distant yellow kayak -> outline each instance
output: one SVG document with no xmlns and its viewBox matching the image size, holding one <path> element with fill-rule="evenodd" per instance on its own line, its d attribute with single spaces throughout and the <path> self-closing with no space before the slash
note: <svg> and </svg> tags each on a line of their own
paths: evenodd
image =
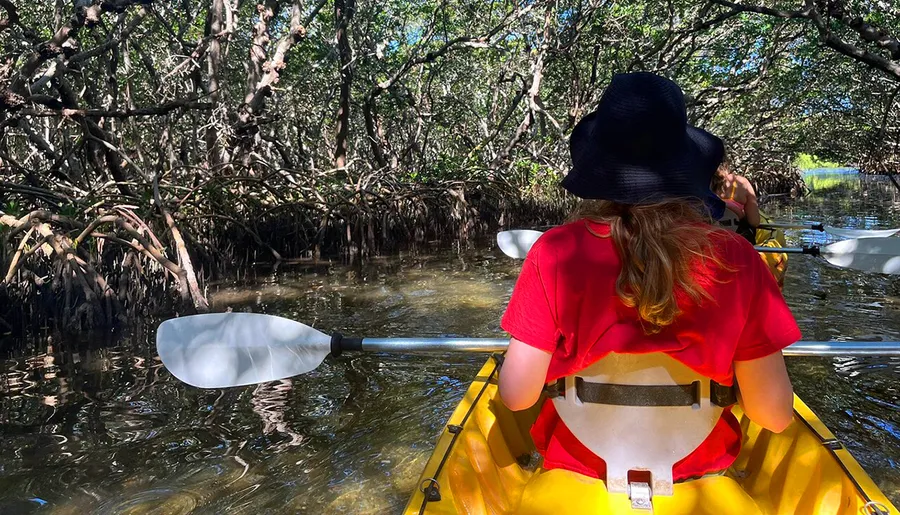
<svg viewBox="0 0 900 515">
<path fill-rule="evenodd" d="M 787 254 L 781 253 L 771 253 L 766 252 L 758 254 L 766 262 L 770 270 L 778 283 L 779 287 L 783 287 L 787 266 Z M 782 248 L 786 247 L 786 241 L 783 231 L 778 231 L 758 229 L 756 233 L 756 246 L 776 248 Z M 772 222 L 766 216 L 761 214 L 761 219 L 763 223 L 767 223 Z"/>
<path fill-rule="evenodd" d="M 511 413 L 500 400 L 497 385 L 499 361 L 493 356 L 482 368 L 447 423 L 407 505 L 404 514 L 579 514 L 586 515 L 651 513 L 633 509 L 626 494 L 608 494 L 604 482 L 565 470 L 543 470 L 529 432 L 542 402 L 529 410 Z M 733 466 L 724 474 L 676 484 L 673 496 L 653 496 L 653 513 L 659 515 L 787 514 L 810 515 L 900 515 L 863 469 L 815 414 L 795 395 L 793 424 L 781 434 L 774 434 L 752 423 L 735 404 L 733 412 L 741 422 L 744 438 L 742 451 Z M 787 263 L 785 254 L 765 253 L 761 255 L 781 284 Z M 784 247 L 784 240 L 780 232 L 758 231 L 758 245 Z"/>
</svg>

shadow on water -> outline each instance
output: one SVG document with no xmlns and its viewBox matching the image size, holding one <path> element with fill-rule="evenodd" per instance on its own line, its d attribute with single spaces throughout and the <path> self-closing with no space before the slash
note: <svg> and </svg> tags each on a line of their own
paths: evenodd
<svg viewBox="0 0 900 515">
<path fill-rule="evenodd" d="M 53 337 L 10 342 L 0 372 L 0 513 L 108 514 L 119 513 L 395 513 L 402 508 L 430 454 L 437 435 L 485 357 L 472 355 L 366 355 L 331 359 L 309 374 L 263 385 L 223 390 L 199 390 L 178 382 L 161 366 L 154 353 L 152 320 L 122 338 L 96 336 L 73 341 Z M 324 330 L 364 336 L 500 336 L 498 321 L 521 266 L 486 244 L 460 254 L 449 251 L 385 258 L 357 268 L 338 264 L 303 265 L 260 271 L 239 283 L 218 284 L 211 300 L 217 310 L 265 312 L 294 318 Z M 797 391 L 826 422 L 894 501 L 900 501 L 900 392 L 897 385 L 900 361 L 883 358 L 851 359 L 790 358 L 789 365 Z M 791 260 L 785 293 L 807 339 L 900 339 L 900 279 L 840 270 L 811 257 L 799 256 Z M 832 185 L 794 203 L 765 206 L 768 212 L 783 221 L 820 221 L 839 227 L 882 228 L 898 226 L 898 198 L 888 182 L 844 174 L 854 186 Z M 819 244 L 832 241 L 817 232 L 789 232 L 790 244 Z"/>
</svg>

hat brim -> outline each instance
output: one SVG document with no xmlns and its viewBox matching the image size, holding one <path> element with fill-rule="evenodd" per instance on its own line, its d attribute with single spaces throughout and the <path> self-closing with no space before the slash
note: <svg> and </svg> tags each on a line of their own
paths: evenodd
<svg viewBox="0 0 900 515">
<path fill-rule="evenodd" d="M 710 182 L 724 156 L 724 146 L 721 139 L 702 129 L 688 125 L 683 140 L 664 157 L 649 155 L 637 159 L 623 158 L 618 149 L 607 148 L 594 137 L 598 121 L 595 113 L 591 113 L 579 122 L 572 134 L 570 142 L 573 164 L 573 170 L 561 181 L 561 186 L 576 196 L 587 199 L 602 199 L 628 204 L 645 204 L 673 198 L 695 198 L 703 201 L 713 218 L 718 219 L 724 214 L 725 203 L 709 189 Z"/>
</svg>

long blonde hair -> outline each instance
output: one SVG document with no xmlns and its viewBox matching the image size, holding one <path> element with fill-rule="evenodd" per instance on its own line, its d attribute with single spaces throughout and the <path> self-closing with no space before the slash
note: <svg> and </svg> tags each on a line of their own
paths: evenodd
<svg viewBox="0 0 900 515">
<path fill-rule="evenodd" d="M 578 205 L 569 220 L 585 219 L 610 224 L 610 234 L 621 257 L 622 265 L 616 284 L 617 295 L 625 305 L 637 309 L 645 334 L 655 334 L 673 323 L 682 312 L 678 304 L 678 297 L 697 305 L 712 299 L 706 287 L 718 281 L 714 275 L 716 268 L 732 271 L 716 254 L 712 234 L 721 230 L 712 226 L 699 201 L 683 200 L 669 200 L 647 205 L 627 205 L 601 200 L 585 200 Z"/>
</svg>

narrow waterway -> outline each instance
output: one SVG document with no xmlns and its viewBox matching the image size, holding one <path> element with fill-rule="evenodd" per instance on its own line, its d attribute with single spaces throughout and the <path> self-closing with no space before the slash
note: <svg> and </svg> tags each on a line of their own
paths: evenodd
<svg viewBox="0 0 900 515">
<path fill-rule="evenodd" d="M 71 338 L 57 335 L 1 342 L 5 350 L 0 368 L 0 514 L 227 513 L 397 513 L 404 505 L 443 425 L 485 357 L 472 355 L 364 355 L 329 360 L 313 373 L 270 384 L 224 390 L 202 390 L 186 386 L 169 375 L 155 356 L 153 322 L 126 335 Z M 361 268 L 337 263 L 300 265 L 263 271 L 212 288 L 214 307 L 288 316 L 326 331 L 373 337 L 404 336 L 502 336 L 497 325 L 521 264 L 504 257 L 489 241 L 460 252 L 453 249 L 376 260 Z M 789 367 L 797 391 L 839 437 L 894 502 L 900 501 L 900 361 L 894 359 L 790 358 Z M 837 269 L 816 258 L 798 255 L 791 260 L 784 293 L 808 340 L 900 340 L 900 279 Z M 900 198 L 886 181 L 846 174 L 817 174 L 808 179 L 816 191 L 804 200 L 782 203 L 772 198 L 763 208 L 778 221 L 813 220 L 840 227 L 885 228 L 900 225 Z M 790 244 L 830 242 L 819 233 L 795 231 L 788 234 Z"/>
</svg>

